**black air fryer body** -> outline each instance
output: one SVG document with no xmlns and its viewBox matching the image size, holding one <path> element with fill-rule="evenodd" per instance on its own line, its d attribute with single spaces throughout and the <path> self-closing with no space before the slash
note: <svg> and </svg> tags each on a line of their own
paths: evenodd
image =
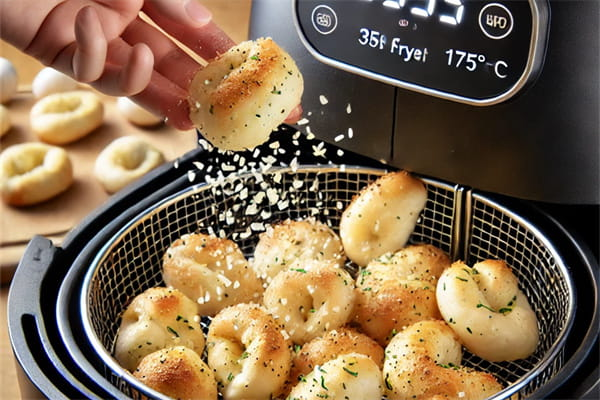
<svg viewBox="0 0 600 400">
<path fill-rule="evenodd" d="M 296 130 L 309 131 L 326 142 L 327 158 L 312 155 L 313 142 L 300 138 L 300 163 L 364 165 L 378 168 L 388 166 L 406 169 L 478 190 L 533 223 L 564 258 L 576 289 L 574 324 L 565 345 L 563 366 L 553 379 L 536 392 L 537 398 L 598 398 L 598 334 L 599 330 L 598 295 L 599 166 L 598 162 L 599 112 L 599 35 L 600 2 L 593 0 L 530 0 L 539 4 L 547 21 L 541 62 L 533 79 L 508 100 L 485 106 L 461 103 L 402 88 L 326 65 L 311 54 L 301 39 L 302 26 L 295 21 L 297 0 L 253 0 L 250 37 L 271 36 L 292 54 L 306 79 L 303 106 L 308 125 L 284 126 L 272 138 L 284 149 L 297 149 L 292 136 Z M 9 329 L 12 346 L 23 372 L 22 392 L 31 389 L 46 398 L 123 398 L 124 393 L 107 378 L 107 367 L 95 353 L 81 321 L 79 295 L 87 269 L 107 241 L 135 216 L 183 188 L 205 181 L 201 171 L 196 170 L 192 183 L 188 171 L 195 170 L 198 162 L 217 170 L 227 157 L 198 148 L 171 165 L 165 165 L 113 197 L 111 201 L 86 218 L 58 248 L 42 237 L 33 238 L 14 276 L 9 297 Z M 316 5 L 342 7 L 351 0 L 323 0 Z M 290 162 L 296 152 L 289 151 L 280 155 L 282 165 Z M 497 0 L 497 4 L 528 0 Z"/>
</svg>

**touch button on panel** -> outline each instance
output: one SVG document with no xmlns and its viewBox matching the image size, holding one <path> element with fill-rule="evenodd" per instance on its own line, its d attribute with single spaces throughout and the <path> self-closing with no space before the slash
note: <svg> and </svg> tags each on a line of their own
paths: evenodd
<svg viewBox="0 0 600 400">
<path fill-rule="evenodd" d="M 334 10 L 330 7 L 325 5 L 319 5 L 313 9 L 312 14 L 312 24 L 316 31 L 324 35 L 327 35 L 333 32 L 337 28 L 338 20 L 337 15 Z"/>
<path fill-rule="evenodd" d="M 513 17 L 509 9 L 503 5 L 498 3 L 491 3 L 483 7 L 479 15 L 479 25 L 484 34 L 491 39 L 502 39 L 508 36 L 512 31 L 514 22 Z"/>
</svg>

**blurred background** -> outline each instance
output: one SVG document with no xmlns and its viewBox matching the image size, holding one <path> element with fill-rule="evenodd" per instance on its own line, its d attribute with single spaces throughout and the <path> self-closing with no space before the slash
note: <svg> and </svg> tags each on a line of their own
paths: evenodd
<svg viewBox="0 0 600 400">
<path fill-rule="evenodd" d="M 80 168 L 82 176 L 76 177 L 76 186 L 67 197 L 23 209 L 14 209 L 3 205 L 0 209 L 0 278 L 1 282 L 0 295 L 0 399 L 16 399 L 20 397 L 15 368 L 15 362 L 8 337 L 6 312 L 8 291 L 11 277 L 29 238 L 36 233 L 50 238 L 56 243 L 60 243 L 61 238 L 85 216 L 109 197 L 96 186 L 86 186 L 85 178 L 86 168 Z M 164 150 L 167 159 L 173 159 L 195 146 L 195 133 L 176 131 L 164 125 L 157 128 L 141 129 L 130 124 L 113 111 L 114 99 L 105 98 L 106 121 L 100 130 L 72 145 L 67 149 L 75 154 L 74 163 L 88 158 L 117 136 L 129 134 L 146 136 L 151 141 L 166 141 L 170 146 Z M 19 95 L 7 104 L 13 125 L 12 131 L 0 139 L 0 150 L 10 145 L 28 140 L 28 114 L 32 100 L 29 93 L 33 79 L 44 66 L 36 60 L 22 53 L 7 43 L 0 41 L 0 57 L 6 58 L 14 64 L 19 78 Z M 212 11 L 214 21 L 218 24 L 237 42 L 247 39 L 251 0 L 200 0 Z"/>
</svg>

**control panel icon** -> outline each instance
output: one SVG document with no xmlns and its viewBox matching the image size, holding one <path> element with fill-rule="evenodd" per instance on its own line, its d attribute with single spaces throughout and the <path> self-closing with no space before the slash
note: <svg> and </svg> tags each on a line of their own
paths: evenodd
<svg viewBox="0 0 600 400">
<path fill-rule="evenodd" d="M 316 31 L 324 35 L 327 35 L 333 32 L 337 28 L 338 20 L 337 15 L 334 10 L 330 7 L 325 5 L 319 5 L 313 9 L 312 14 L 312 24 Z"/>
</svg>

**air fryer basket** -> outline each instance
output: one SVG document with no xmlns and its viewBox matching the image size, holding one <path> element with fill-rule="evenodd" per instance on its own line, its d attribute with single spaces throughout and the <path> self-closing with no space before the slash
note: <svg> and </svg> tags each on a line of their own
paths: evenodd
<svg viewBox="0 0 600 400">
<path fill-rule="evenodd" d="M 80 305 L 84 327 L 98 356 L 106 366 L 106 377 L 124 393 L 132 398 L 163 397 L 140 383 L 119 365 L 112 356 L 121 314 L 134 296 L 151 287 L 164 285 L 161 275 L 162 256 L 170 243 L 183 234 L 199 231 L 225 236 L 235 241 L 249 258 L 260 233 L 270 223 L 289 218 L 315 217 L 337 230 L 342 212 L 357 192 L 387 171 L 347 166 L 304 166 L 297 168 L 272 169 L 263 173 L 247 173 L 219 179 L 207 184 L 192 186 L 156 204 L 132 220 L 107 242 L 88 270 L 81 292 Z M 463 364 L 491 372 L 508 387 L 494 398 L 506 398 L 517 393 L 519 398 L 530 397 L 556 375 L 563 363 L 565 342 L 573 322 L 574 290 L 569 274 L 560 256 L 542 234 L 526 220 L 484 196 L 463 188 L 424 177 L 428 192 L 428 201 L 410 241 L 414 243 L 430 243 L 444 250 L 454 259 L 463 259 L 470 263 L 487 258 L 505 259 L 513 269 L 539 320 L 540 342 L 535 353 L 523 361 L 491 363 L 465 352 Z M 354 265 L 348 264 L 349 270 L 354 271 Z"/>
</svg>

